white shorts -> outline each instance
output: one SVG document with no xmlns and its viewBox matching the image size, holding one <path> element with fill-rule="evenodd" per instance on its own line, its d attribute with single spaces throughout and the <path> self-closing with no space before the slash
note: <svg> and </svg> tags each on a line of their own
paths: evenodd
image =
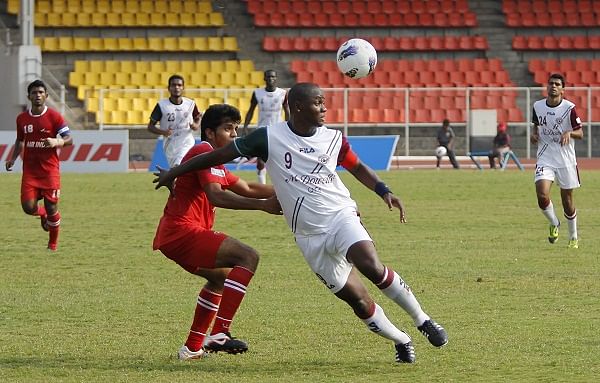
<svg viewBox="0 0 600 383">
<path fill-rule="evenodd" d="M 336 293 L 344 287 L 346 283 L 353 266 L 346 258 L 349 247 L 358 242 L 363 240 L 372 241 L 371 237 L 361 223 L 355 209 L 351 208 L 347 208 L 339 212 L 334 220 L 332 221 L 331 230 L 326 233 L 308 236 L 296 235 L 296 242 L 309 266 L 316 275 L 327 287 L 331 292 Z"/>
<path fill-rule="evenodd" d="M 195 145 L 195 140 L 193 136 L 189 136 L 182 140 L 180 137 L 167 138 L 164 140 L 163 147 L 164 153 L 170 168 L 171 168 L 180 164 L 182 159 L 187 152 Z"/>
<path fill-rule="evenodd" d="M 546 166 L 538 166 L 536 165 L 534 181 L 545 180 L 556 181 L 557 185 L 562 189 L 573 189 L 581 187 L 577 165 L 572 165 L 571 167 L 561 168 L 554 168 Z"/>
</svg>

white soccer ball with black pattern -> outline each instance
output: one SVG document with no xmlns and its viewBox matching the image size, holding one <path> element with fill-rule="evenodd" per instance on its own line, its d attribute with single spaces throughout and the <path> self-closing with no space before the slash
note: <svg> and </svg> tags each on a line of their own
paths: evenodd
<svg viewBox="0 0 600 383">
<path fill-rule="evenodd" d="M 377 53 L 374 47 L 366 40 L 358 38 L 353 38 L 343 43 L 339 48 L 337 52 L 337 64 L 339 69 L 344 75 L 354 79 L 364 78 L 374 71 L 377 64 Z"/>
</svg>

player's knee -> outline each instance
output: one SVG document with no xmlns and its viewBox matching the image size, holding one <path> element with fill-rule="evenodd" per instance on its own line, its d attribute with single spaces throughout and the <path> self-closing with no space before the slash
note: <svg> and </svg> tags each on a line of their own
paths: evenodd
<svg viewBox="0 0 600 383">
<path fill-rule="evenodd" d="M 352 308 L 355 314 L 360 318 L 369 318 L 372 314 L 373 300 L 368 295 L 363 297 L 359 297 L 356 299 L 348 302 Z"/>
<path fill-rule="evenodd" d="M 549 206 L 550 202 L 550 200 L 548 196 L 539 194 L 537 200 L 539 208 L 543 210 L 547 208 Z"/>
<path fill-rule="evenodd" d="M 241 251 L 237 260 L 237 266 L 241 266 L 254 272 L 257 268 L 259 260 L 259 256 L 257 252 L 249 247 Z"/>
<path fill-rule="evenodd" d="M 22 208 L 25 213 L 29 215 L 33 215 L 37 212 L 38 208 L 37 208 L 36 204 L 28 203 L 22 203 Z"/>
</svg>

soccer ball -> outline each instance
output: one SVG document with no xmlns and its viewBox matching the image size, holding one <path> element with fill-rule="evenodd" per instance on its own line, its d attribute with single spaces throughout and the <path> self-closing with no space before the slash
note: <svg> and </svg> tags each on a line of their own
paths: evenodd
<svg viewBox="0 0 600 383">
<path fill-rule="evenodd" d="M 446 155 L 447 153 L 447 149 L 443 146 L 439 146 L 435 149 L 435 153 L 436 157 L 440 158 Z"/>
<path fill-rule="evenodd" d="M 340 71 L 345 75 L 351 78 L 356 79 L 362 78 L 367 76 L 374 70 L 377 63 L 377 53 L 373 46 L 368 41 L 357 38 L 353 38 L 343 43 L 339 48 L 337 52 L 337 64 Z"/>
</svg>

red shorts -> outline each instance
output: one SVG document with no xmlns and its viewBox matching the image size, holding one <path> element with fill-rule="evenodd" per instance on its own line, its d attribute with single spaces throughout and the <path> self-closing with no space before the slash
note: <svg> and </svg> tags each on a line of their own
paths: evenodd
<svg viewBox="0 0 600 383">
<path fill-rule="evenodd" d="M 57 177 L 40 178 L 32 177 L 28 177 L 24 175 L 22 178 L 21 187 L 21 202 L 33 200 L 37 201 L 43 198 L 45 200 L 55 204 L 58 203 L 60 196 L 60 179 Z"/>
<path fill-rule="evenodd" d="M 165 256 L 178 264 L 187 271 L 195 275 L 200 268 L 209 269 L 213 269 L 215 266 L 216 255 L 221 244 L 228 236 L 223 233 L 209 230 L 197 229 L 191 229 L 180 238 L 165 244 L 159 246 L 158 248 Z"/>
</svg>

